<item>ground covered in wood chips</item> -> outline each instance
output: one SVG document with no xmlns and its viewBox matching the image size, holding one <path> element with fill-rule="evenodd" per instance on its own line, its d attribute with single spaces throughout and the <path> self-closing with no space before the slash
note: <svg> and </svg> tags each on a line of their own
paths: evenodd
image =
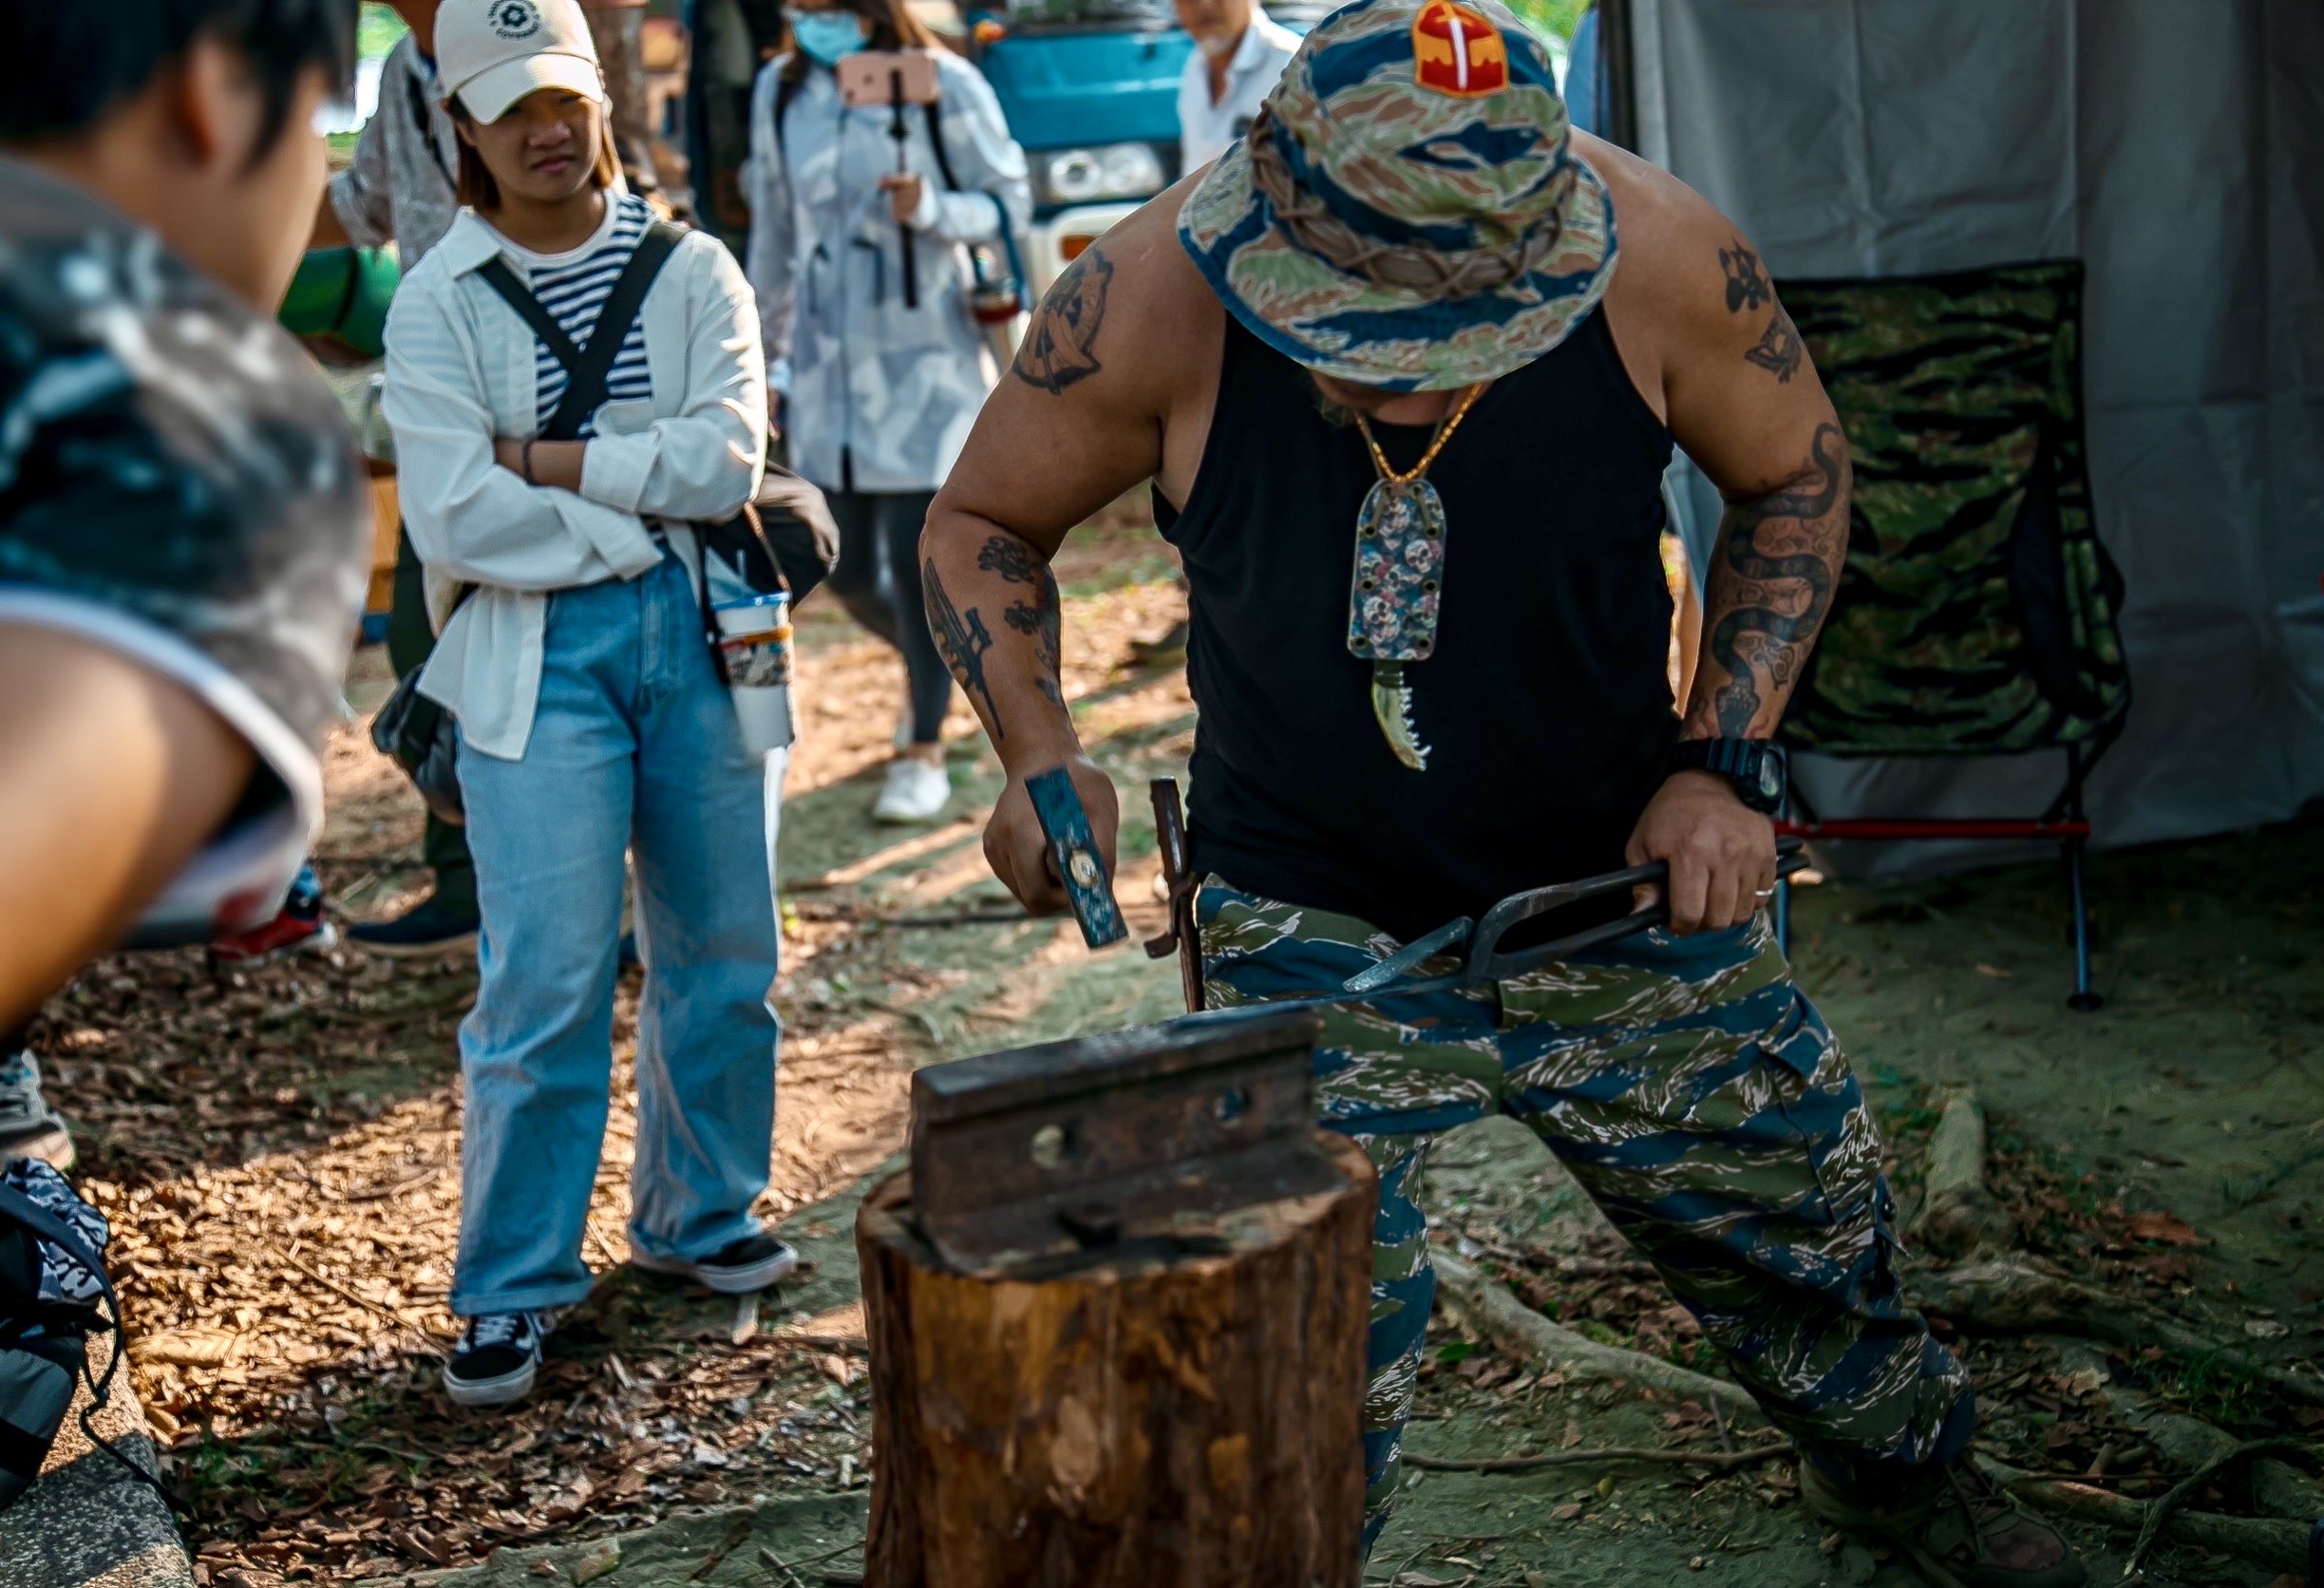
<svg viewBox="0 0 2324 1588">
<path fill-rule="evenodd" d="M 1160 922 L 1144 779 L 1183 769 L 1194 720 L 1181 673 L 1132 656 L 1178 610 L 1164 548 L 1129 527 L 1078 539 L 1064 557 L 1066 687 L 1086 737 L 1125 793 L 1122 881 L 1133 943 L 1092 957 L 1068 927 L 1011 919 L 977 845 L 999 769 L 955 708 L 953 809 L 930 829 L 876 829 L 865 819 L 902 699 L 900 666 L 821 599 L 801 614 L 803 737 L 784 821 L 784 1051 L 773 1181 L 765 1201 L 814 1267 L 752 1309 L 648 1280 L 621 1267 L 632 1120 L 622 1070 L 587 1243 L 605 1282 L 557 1336 L 535 1398 L 505 1416 L 460 1414 L 437 1390 L 459 1187 L 456 1026 L 474 996 L 474 967 L 389 965 L 343 951 L 217 978 L 197 953 L 108 959 L 50 1007 L 34 1038 L 82 1146 L 84 1188 L 112 1220 L 135 1370 L 207 1582 L 350 1581 L 501 1560 L 556 1580 L 806 1583 L 851 1570 L 871 1430 L 848 1230 L 855 1192 L 902 1144 L 907 1077 L 918 1064 L 1174 1013 L 1177 972 L 1136 952 Z M 2231 1438 L 2324 1435 L 2324 1413 L 2274 1391 L 2250 1368 L 2315 1359 L 2324 1344 L 2324 823 L 2095 860 L 2103 1012 L 2067 1012 L 2063 898 L 2047 865 L 1893 888 L 1803 888 L 1796 958 L 1880 1110 L 1908 1219 L 1930 1130 L 1953 1091 L 1974 1087 L 1993 1123 L 1989 1181 L 2016 1248 L 2221 1342 L 2213 1353 L 1953 1329 L 1980 1377 L 1986 1446 L 2013 1465 L 2145 1499 L 2185 1472 L 2133 1419 L 2155 1408 L 2205 1422 Z M 1525 1472 L 1417 1471 L 1370 1577 L 1408 1584 L 1629 1584 L 1674 1573 L 1747 1584 L 1914 1582 L 1911 1572 L 1804 1519 L 1786 1467 L 1769 1461 L 1717 1473 L 1576 1465 Z M 1703 1368 L 1694 1329 L 1522 1131 L 1497 1124 L 1445 1144 L 1430 1175 L 1440 1238 L 1544 1314 L 1599 1339 Z M 1755 1436 L 1686 1397 L 1583 1383 L 1499 1351 L 1448 1318 L 1439 1322 L 1410 1450 L 1457 1459 L 1636 1445 L 1721 1450 Z M 319 858 L 336 909 L 353 919 L 387 913 L 411 895 L 417 804 L 351 724 L 331 747 L 331 822 Z M 2266 1584 L 2278 1573 L 2180 1548 L 2149 1567 L 2149 1582 Z M 2231 1476 L 2195 1508 L 2255 1515 L 2252 1483 Z M 375 651 L 360 657 L 350 695 L 367 712 L 386 692 Z M 2116 1576 L 2129 1541 L 2080 1533 Z M 623 987 L 615 1046 L 626 1066 L 635 987 Z"/>
</svg>

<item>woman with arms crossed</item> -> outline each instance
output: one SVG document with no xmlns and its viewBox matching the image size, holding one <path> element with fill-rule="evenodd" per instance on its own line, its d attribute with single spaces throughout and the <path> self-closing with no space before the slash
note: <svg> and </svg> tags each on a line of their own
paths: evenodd
<svg viewBox="0 0 2324 1588">
<path fill-rule="evenodd" d="M 610 1036 L 625 848 L 634 856 L 646 980 L 636 1046 L 639 1118 L 630 1237 L 636 1264 L 739 1294 L 772 1284 L 796 1259 L 749 1211 L 766 1178 L 774 1105 L 776 1021 L 765 1000 L 777 966 L 759 775 L 706 643 L 694 523 L 728 519 L 756 490 L 766 443 L 763 364 L 749 290 L 728 254 L 705 233 L 679 237 L 625 329 L 597 406 L 571 439 L 540 440 L 571 385 L 565 367 L 492 278 L 525 292 L 583 349 L 653 218 L 616 180 L 600 71 L 576 0 L 446 0 L 437 19 L 438 64 L 460 139 L 461 217 L 399 293 L 387 329 L 386 414 L 396 435 L 406 524 L 427 572 L 430 614 L 441 633 L 421 687 L 459 720 L 461 781 L 482 915 L 481 990 L 461 1035 L 464 1082 L 463 1219 L 451 1308 L 466 1321 L 444 1381 L 462 1405 L 502 1406 L 528 1393 L 556 1311 L 581 1300 L 594 1282 L 580 1250 L 609 1105 Z"/>
</svg>

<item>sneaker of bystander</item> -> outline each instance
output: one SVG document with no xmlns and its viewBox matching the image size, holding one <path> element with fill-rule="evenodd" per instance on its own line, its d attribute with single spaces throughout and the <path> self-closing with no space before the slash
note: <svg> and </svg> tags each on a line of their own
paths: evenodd
<svg viewBox="0 0 2324 1588">
<path fill-rule="evenodd" d="M 444 901 L 439 895 L 432 894 L 403 916 L 383 921 L 361 923 L 349 928 L 349 940 L 360 949 L 390 957 L 416 958 L 445 956 L 474 951 L 480 931 L 480 916 L 473 902 L 462 909 Z"/>
<path fill-rule="evenodd" d="M 468 1319 L 442 1373 L 442 1383 L 454 1404 L 471 1408 L 511 1405 L 526 1396 L 534 1387 L 546 1335 L 555 1329 L 558 1315 L 553 1311 L 529 1311 L 487 1314 Z"/>
<path fill-rule="evenodd" d="M 38 1068 L 33 1054 L 18 1040 L 0 1045 L 0 1166 L 19 1159 L 36 1159 L 62 1172 L 70 1170 L 77 1157 L 65 1121 L 44 1099 Z"/>
<path fill-rule="evenodd" d="M 873 808 L 873 819 L 883 823 L 915 823 L 931 822 L 940 815 L 950 798 L 951 785 L 945 767 L 904 755 L 888 764 L 884 786 Z"/>
<path fill-rule="evenodd" d="M 337 945 L 339 934 L 325 914 L 322 887 L 311 861 L 301 868 L 279 913 L 272 919 L 255 928 L 214 939 L 207 950 L 211 963 L 216 969 L 246 969 L 274 962 L 300 953 L 326 951 Z"/>
<path fill-rule="evenodd" d="M 649 1272 L 690 1279 L 720 1295 L 745 1295 L 761 1291 L 788 1276 L 797 1267 L 798 1256 L 790 1246 L 763 1232 L 735 1240 L 708 1257 L 695 1260 L 660 1257 L 642 1251 L 633 1251 L 632 1265 Z"/>
</svg>

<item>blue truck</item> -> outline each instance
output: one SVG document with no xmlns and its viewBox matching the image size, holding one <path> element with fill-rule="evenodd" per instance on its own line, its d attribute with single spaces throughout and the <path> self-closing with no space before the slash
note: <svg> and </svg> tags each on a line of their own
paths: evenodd
<svg viewBox="0 0 2324 1588">
<path fill-rule="evenodd" d="M 1052 0 L 968 13 L 968 52 L 996 92 L 1011 131 L 1028 155 L 1035 204 L 1033 228 L 1026 243 L 1026 271 L 1036 293 L 1104 232 L 1181 176 L 1176 95 L 1193 41 L 1176 23 L 1170 0 Z"/>
<path fill-rule="evenodd" d="M 1030 162 L 1036 208 L 1024 265 L 1036 293 L 1091 240 L 1181 176 L 1175 95 L 1193 41 L 1177 25 L 1168 0 L 981 0 L 951 17 L 947 31 L 986 75 Z M 687 95 L 686 141 L 697 217 L 741 251 L 749 211 L 737 176 L 747 153 L 751 78 L 782 37 L 781 7 L 772 0 L 689 0 L 686 21 L 692 40 L 692 69 Z M 1268 8 L 1286 26 L 1305 27 L 1329 7 Z"/>
</svg>

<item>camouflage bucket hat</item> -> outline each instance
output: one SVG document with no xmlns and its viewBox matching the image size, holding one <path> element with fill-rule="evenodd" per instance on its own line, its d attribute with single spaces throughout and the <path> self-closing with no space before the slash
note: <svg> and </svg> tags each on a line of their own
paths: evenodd
<svg viewBox="0 0 2324 1588">
<path fill-rule="evenodd" d="M 1330 15 L 1308 36 L 1244 139 L 1230 148 L 1186 199 L 1178 223 L 1181 242 L 1228 309 L 1261 340 L 1323 375 L 1399 389 L 1446 389 L 1502 376 L 1554 349 L 1604 293 L 1615 256 L 1614 219 L 1603 183 L 1571 150 L 1567 120 L 1546 50 L 1497 0 L 1361 0 Z"/>
</svg>

